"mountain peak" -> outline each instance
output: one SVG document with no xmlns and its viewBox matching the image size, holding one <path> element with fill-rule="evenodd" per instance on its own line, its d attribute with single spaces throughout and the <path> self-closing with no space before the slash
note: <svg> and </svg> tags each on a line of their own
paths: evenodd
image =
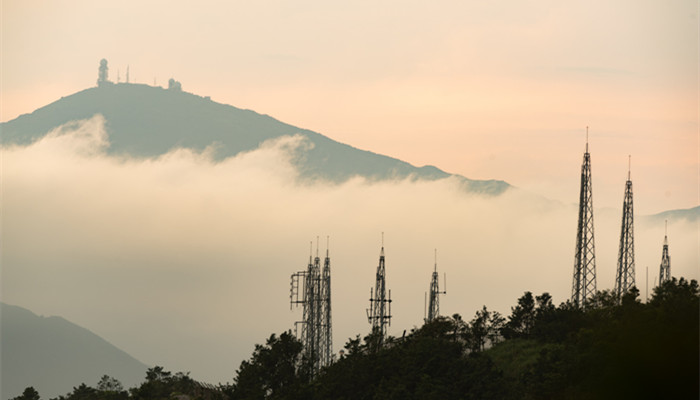
<svg viewBox="0 0 700 400">
<path fill-rule="evenodd" d="M 398 159 L 355 148 L 335 141 L 318 133 L 290 125 L 263 114 L 215 102 L 209 98 L 181 91 L 179 85 L 173 85 L 168 89 L 141 84 L 115 83 L 108 82 L 62 98 L 46 106 L 2 124 L 2 144 L 27 144 L 38 139 L 54 128 L 72 121 L 88 119 L 97 114 L 104 115 L 109 141 L 108 153 L 141 157 L 155 157 L 181 147 L 201 151 L 215 144 L 214 158 L 219 160 L 258 148 L 265 141 L 283 136 L 301 135 L 313 145 L 294 151 L 301 152 L 294 160 L 302 179 L 320 179 L 338 183 L 358 175 L 370 180 L 404 179 L 408 178 L 432 180 L 447 178 L 452 175 L 433 166 L 416 167 Z M 478 181 L 458 176 L 466 191 L 497 195 L 510 187 L 506 182 L 494 180 Z"/>
</svg>

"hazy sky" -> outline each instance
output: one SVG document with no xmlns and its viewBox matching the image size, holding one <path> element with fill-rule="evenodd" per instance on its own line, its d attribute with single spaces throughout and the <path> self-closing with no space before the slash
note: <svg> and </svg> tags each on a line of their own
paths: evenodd
<svg viewBox="0 0 700 400">
<path fill-rule="evenodd" d="M 585 127 L 590 125 L 596 199 L 598 206 L 621 207 L 628 153 L 632 155 L 638 211 L 649 213 L 698 205 L 698 5 L 696 0 L 668 1 L 642 0 L 604 1 L 356 1 L 350 4 L 322 1 L 212 1 L 190 2 L 154 1 L 2 1 L 2 122 L 95 84 L 99 59 L 109 59 L 111 80 L 124 79 L 129 65 L 131 81 L 163 85 L 172 77 L 182 82 L 184 89 L 235 106 L 252 109 L 360 148 L 398 157 L 419 166 L 429 164 L 472 178 L 495 178 L 565 202 L 575 202 L 578 182 L 574 179 L 585 139 Z"/>
<path fill-rule="evenodd" d="M 586 126 L 590 126 L 599 289 L 612 288 L 628 153 L 631 157 L 637 215 L 699 205 L 698 74 L 698 1 L 357 1 L 341 6 L 329 1 L 189 2 L 2 1 L 2 122 L 94 85 L 100 58 L 109 59 L 110 79 L 124 81 L 128 65 L 131 82 L 164 85 L 171 76 L 182 83 L 183 89 L 223 103 L 254 110 L 360 148 L 400 158 L 418 166 L 428 164 L 471 178 L 498 178 L 527 190 L 489 199 L 464 196 L 451 181 L 368 183 L 358 179 L 334 186 L 297 186 L 285 149 L 300 138 L 285 138 L 218 164 L 183 149 L 149 161 L 110 157 L 103 152 L 106 141 L 100 118 L 25 147 L 2 149 L 2 300 L 47 315 L 60 315 L 94 331 L 147 364 L 161 364 L 211 382 L 230 380 L 239 363 L 271 333 L 291 328 L 302 312 L 288 312 L 289 274 L 306 267 L 309 239 L 330 234 L 333 263 L 334 338 L 337 351 L 350 336 L 370 331 L 364 314 L 379 255 L 381 232 L 386 232 L 388 286 L 394 297 L 392 335 L 420 324 L 436 247 L 439 271 L 448 273 L 448 294 L 441 302 L 443 314 L 458 312 L 469 320 L 483 304 L 506 314 L 524 290 L 552 293 L 557 304 L 570 296 L 580 170 Z M 673 275 L 699 278 L 698 224 L 678 222 L 668 226 Z M 660 261 L 663 226 L 638 217 L 635 227 L 638 283 L 642 286 L 649 265 L 651 287 Z M 555 208 L 526 192 L 540 194 L 563 203 Z"/>
<path fill-rule="evenodd" d="M 255 345 L 273 333 L 291 329 L 303 313 L 289 310 L 289 275 L 307 267 L 309 241 L 329 234 L 333 273 L 333 321 L 335 350 L 340 350 L 349 337 L 370 332 L 365 313 L 374 280 L 381 242 L 381 232 L 385 232 L 387 287 L 392 290 L 392 336 L 422 324 L 424 293 L 428 291 L 436 247 L 439 272 L 448 274 L 447 294 L 441 301 L 441 314 L 459 313 L 469 320 L 483 304 L 506 315 L 524 291 L 550 292 L 557 304 L 571 297 L 577 206 L 559 206 L 516 190 L 494 198 L 466 196 L 454 181 L 420 182 L 405 181 L 370 183 L 358 178 L 340 185 L 297 185 L 289 150 L 301 142 L 292 136 L 264 144 L 261 148 L 215 164 L 205 155 L 179 150 L 156 159 L 139 160 L 105 155 L 106 138 L 100 117 L 27 146 L 3 149 L 3 209 L 2 300 L 44 315 L 60 315 L 99 334 L 147 364 L 191 372 L 195 378 L 213 382 L 230 381 L 241 360 L 249 358 Z M 595 221 L 598 290 L 613 288 L 620 227 L 620 211 L 597 209 Z M 649 266 L 649 286 L 653 288 L 660 262 L 664 228 L 662 221 L 650 221 L 638 216 L 635 221 L 636 277 L 643 297 L 646 293 L 646 270 Z M 698 224 L 674 220 L 668 225 L 673 276 L 698 279 L 700 262 Z"/>
</svg>

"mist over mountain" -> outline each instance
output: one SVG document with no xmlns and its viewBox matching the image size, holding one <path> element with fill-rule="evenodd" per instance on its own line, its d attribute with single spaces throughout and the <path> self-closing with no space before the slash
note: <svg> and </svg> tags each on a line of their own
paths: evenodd
<svg viewBox="0 0 700 400">
<path fill-rule="evenodd" d="M 310 145 L 296 149 L 293 162 L 299 170 L 301 179 L 321 179 L 339 183 L 357 175 L 372 180 L 403 179 L 409 177 L 417 179 L 434 180 L 446 178 L 452 175 L 433 166 L 416 167 L 401 160 L 358 149 L 335 141 L 318 133 L 281 122 L 269 116 L 212 101 L 208 98 L 176 90 L 140 84 L 118 84 L 107 83 L 68 96 L 35 111 L 2 124 L 2 143 L 26 145 L 43 136 L 52 129 L 70 122 L 87 119 L 99 114 L 104 116 L 110 144 L 107 153 L 143 157 L 160 156 L 175 148 L 187 148 L 199 151 L 210 149 L 214 158 L 219 160 L 258 148 L 264 141 L 284 136 L 300 134 L 305 137 Z M 511 186 L 498 180 L 473 180 L 456 175 L 465 191 L 497 195 Z"/>
<path fill-rule="evenodd" d="M 655 214 L 643 217 L 658 223 L 664 220 L 674 221 L 679 220 L 684 220 L 689 222 L 693 222 L 697 223 L 698 220 L 700 220 L 700 206 L 687 209 L 670 210 Z"/>
<path fill-rule="evenodd" d="M 289 276 L 307 265 L 310 240 L 328 235 L 333 266 L 333 322 L 335 351 L 340 350 L 347 339 L 369 331 L 365 310 L 369 290 L 374 281 L 382 231 L 386 233 L 388 287 L 392 290 L 392 336 L 423 322 L 425 292 L 437 247 L 439 268 L 448 275 L 453 289 L 440 307 L 443 315 L 471 315 L 485 304 L 504 314 L 523 291 L 550 292 L 555 302 L 569 299 L 576 223 L 576 189 L 571 192 L 571 203 L 554 202 L 499 181 L 472 181 L 429 167 L 417 168 L 396 159 L 362 151 L 256 113 L 216 103 L 193 94 L 142 85 L 110 84 L 82 91 L 2 125 L 3 199 L 2 301 L 22 305 L 44 315 L 61 315 L 100 332 L 144 362 L 176 371 L 190 371 L 195 379 L 208 382 L 230 382 L 238 365 L 265 336 L 294 328 L 300 310 L 289 311 Z M 620 210 L 596 209 L 596 244 L 599 290 L 613 286 L 619 241 Z M 674 276 L 697 277 L 697 222 L 670 217 L 668 228 Z M 665 233 L 664 221 L 639 218 L 635 227 L 638 266 L 651 266 L 651 288 Z M 495 195 L 464 195 L 470 191 Z M 574 164 L 571 180 L 578 180 Z M 75 385 L 82 380 L 65 379 Z"/>
<path fill-rule="evenodd" d="M 16 306 L 0 303 L 0 327 L 2 340 L 0 368 L 2 372 L 1 379 L 1 396 L 3 400 L 20 395 L 25 387 L 32 386 L 46 399 L 68 393 L 80 383 L 95 385 L 101 377 L 106 374 L 121 381 L 124 387 L 130 387 L 140 382 L 145 374 L 147 366 L 90 331 L 57 316 L 45 317 L 37 315 L 26 309 Z"/>
</svg>

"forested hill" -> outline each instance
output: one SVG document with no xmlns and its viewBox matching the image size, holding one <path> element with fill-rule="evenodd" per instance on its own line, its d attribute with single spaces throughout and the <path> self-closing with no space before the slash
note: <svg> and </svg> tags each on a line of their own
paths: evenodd
<svg viewBox="0 0 700 400">
<path fill-rule="evenodd" d="M 144 383 L 127 391 L 105 377 L 95 386 L 77 385 L 60 400 L 106 399 L 113 400 L 148 399 L 473 399 L 699 399 L 700 371 L 698 364 L 700 290 L 697 282 L 673 279 L 656 288 L 652 298 L 646 303 L 640 302 L 636 288 L 619 300 L 608 291 L 598 292 L 583 310 L 566 303 L 556 307 L 547 293 L 536 296 L 527 291 L 511 310 L 511 315 L 505 317 L 484 307 L 469 321 L 456 314 L 450 317 L 440 317 L 400 337 L 388 337 L 380 347 L 377 335 L 352 338 L 344 345 L 344 354 L 333 364 L 312 378 L 303 355 L 301 343 L 289 332 L 270 336 L 265 344 L 257 345 L 250 359 L 242 362 L 239 369 L 232 375 L 234 383 L 212 386 L 193 381 L 186 373 L 173 374 L 160 367 L 148 369 Z M 41 394 L 28 387 L 16 400 L 37 400 Z"/>
<path fill-rule="evenodd" d="M 301 135 L 309 142 L 297 150 L 293 159 L 303 178 L 341 182 L 356 175 L 372 180 L 401 179 L 409 177 L 431 180 L 446 178 L 452 175 L 433 166 L 416 167 L 398 159 L 358 149 L 346 144 L 340 143 L 318 133 L 281 122 L 269 116 L 212 101 L 208 98 L 180 91 L 141 84 L 118 84 L 106 83 L 101 86 L 87 89 L 65 97 L 53 103 L 0 125 L 2 144 L 27 144 L 41 137 L 54 128 L 72 121 L 88 119 L 99 113 L 105 118 L 110 145 L 107 152 L 141 157 L 158 156 L 178 147 L 200 150 L 213 146 L 216 158 L 223 158 L 254 149 L 267 140 L 289 135 Z M 506 182 L 495 180 L 473 180 L 456 175 L 466 191 L 497 195 L 510 187 Z"/>
</svg>

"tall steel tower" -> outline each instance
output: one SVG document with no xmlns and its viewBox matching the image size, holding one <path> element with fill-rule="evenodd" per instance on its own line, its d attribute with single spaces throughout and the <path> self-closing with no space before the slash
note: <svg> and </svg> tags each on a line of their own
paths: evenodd
<svg viewBox="0 0 700 400">
<path fill-rule="evenodd" d="M 321 281 L 321 348 L 320 361 L 322 366 L 329 366 L 333 361 L 332 329 L 331 306 L 331 264 L 329 254 L 329 238 L 327 238 L 327 249 L 322 272 Z"/>
<path fill-rule="evenodd" d="M 379 264 L 376 273 L 376 281 L 374 290 L 371 289 L 370 300 L 370 308 L 366 310 L 369 323 L 372 324 L 372 333 L 377 334 L 379 341 L 378 345 L 381 346 L 387 334 L 387 326 L 390 326 L 391 316 L 391 292 L 389 289 L 387 298 L 385 267 L 385 259 L 383 241 L 382 237 L 382 245 L 380 253 Z"/>
<path fill-rule="evenodd" d="M 666 222 L 666 229 L 663 246 L 662 258 L 660 266 L 659 285 L 663 284 L 666 281 L 671 280 L 671 273 L 670 258 L 668 250 L 667 227 L 667 220 Z"/>
<path fill-rule="evenodd" d="M 427 315 L 425 322 L 429 322 L 438 317 L 439 315 L 439 295 L 446 294 L 446 290 L 441 292 L 439 289 L 439 277 L 437 271 L 437 266 L 436 255 L 437 251 L 435 249 L 435 264 L 430 286 L 430 291 L 428 308 Z"/>
<path fill-rule="evenodd" d="M 295 329 L 301 324 L 301 340 L 304 347 L 304 353 L 310 365 L 312 375 L 316 375 L 322 367 L 328 366 L 332 361 L 331 325 L 330 304 L 330 258 L 327 253 L 322 276 L 317 244 L 317 254 L 315 258 L 309 257 L 309 263 L 306 270 L 292 274 L 291 278 L 290 299 L 290 308 L 294 305 L 303 305 L 303 320 L 295 323 Z"/>
<path fill-rule="evenodd" d="M 595 294 L 596 290 L 596 274 L 595 251 L 591 172 L 591 166 L 590 155 L 588 149 L 588 126 L 587 131 L 586 150 L 584 154 L 581 172 L 581 180 L 578 223 L 576 243 L 576 247 L 571 300 L 574 305 L 580 307 L 584 307 L 586 300 Z"/>
<path fill-rule="evenodd" d="M 619 300 L 628 290 L 635 286 L 635 270 L 634 247 L 633 216 L 633 198 L 631 173 L 628 169 L 628 178 L 626 182 L 623 206 L 622 221 L 618 259 L 617 268 L 614 291 Z"/>
</svg>

